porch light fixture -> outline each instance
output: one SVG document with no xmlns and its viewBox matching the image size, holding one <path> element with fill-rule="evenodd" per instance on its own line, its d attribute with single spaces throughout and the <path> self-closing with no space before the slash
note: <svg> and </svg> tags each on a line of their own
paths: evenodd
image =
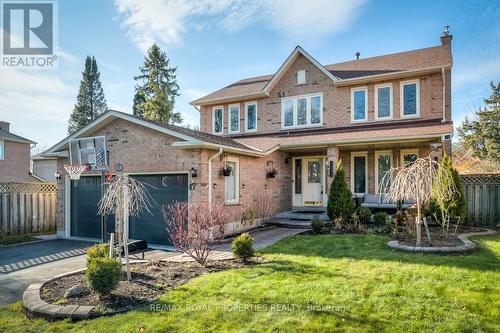
<svg viewBox="0 0 500 333">
<path fill-rule="evenodd" d="M 54 175 L 56 180 L 60 180 L 61 178 L 61 176 L 58 170 L 57 169 Z"/>
<path fill-rule="evenodd" d="M 242 189 L 245 189 L 246 188 L 246 184 L 243 183 L 242 185 Z"/>
<path fill-rule="evenodd" d="M 215 189 L 217 188 L 217 184 L 215 183 L 213 183 L 212 188 Z"/>
<path fill-rule="evenodd" d="M 191 177 L 196 178 L 197 176 L 197 169 L 193 167 L 190 169 L 190 171 Z"/>
</svg>

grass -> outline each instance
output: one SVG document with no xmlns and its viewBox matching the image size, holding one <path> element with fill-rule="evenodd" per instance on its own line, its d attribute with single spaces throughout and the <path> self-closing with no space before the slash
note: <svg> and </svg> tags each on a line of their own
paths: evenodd
<svg viewBox="0 0 500 333">
<path fill-rule="evenodd" d="M 202 276 L 177 289 L 165 293 L 156 305 L 159 311 L 153 311 L 148 307 L 122 315 L 74 323 L 66 320 L 53 323 L 27 319 L 22 312 L 20 303 L 0 310 L 0 331 L 13 332 L 204 332 L 217 331 L 259 332 L 266 331 L 300 332 L 309 331 L 355 332 L 500 332 L 500 271 L 499 267 L 500 235 L 475 239 L 480 249 L 470 255 L 446 256 L 399 253 L 386 248 L 387 237 L 371 235 L 312 235 L 286 238 L 262 252 L 270 261 L 264 264 Z"/>
<path fill-rule="evenodd" d="M 12 245 L 15 244 L 33 241 L 37 240 L 34 236 L 40 235 L 44 235 L 54 233 L 53 231 L 51 232 L 43 232 L 27 234 L 11 235 L 4 236 L 0 236 L 0 246 Z"/>
</svg>

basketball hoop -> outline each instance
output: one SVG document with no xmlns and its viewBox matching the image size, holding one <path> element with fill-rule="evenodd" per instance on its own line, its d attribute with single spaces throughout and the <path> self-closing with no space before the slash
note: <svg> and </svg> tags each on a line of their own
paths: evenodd
<svg viewBox="0 0 500 333">
<path fill-rule="evenodd" d="M 66 170 L 69 175 L 71 180 L 79 180 L 82 173 L 90 168 L 89 167 L 88 165 L 80 165 L 74 164 L 72 165 L 64 165 L 65 170 Z"/>
</svg>

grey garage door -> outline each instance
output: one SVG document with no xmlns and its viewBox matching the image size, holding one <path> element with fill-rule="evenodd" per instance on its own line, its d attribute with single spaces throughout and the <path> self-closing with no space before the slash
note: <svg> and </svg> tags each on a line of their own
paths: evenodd
<svg viewBox="0 0 500 333">
<path fill-rule="evenodd" d="M 101 176 L 83 176 L 78 180 L 71 180 L 71 236 L 78 237 L 101 238 L 101 222 L 100 215 L 98 215 L 98 205 L 101 195 Z M 113 232 L 114 228 L 114 218 L 111 216 L 107 218 L 107 232 Z"/>
<path fill-rule="evenodd" d="M 169 244 L 168 235 L 165 227 L 165 223 L 163 218 L 162 207 L 176 201 L 183 202 L 188 200 L 188 178 L 186 174 L 166 174 L 158 175 L 137 175 L 132 177 L 143 183 L 144 183 L 149 193 L 154 200 L 153 206 L 151 210 L 152 215 L 148 213 L 142 213 L 139 217 L 130 216 L 129 221 L 129 233 L 131 239 L 147 240 L 150 243 Z"/>
</svg>

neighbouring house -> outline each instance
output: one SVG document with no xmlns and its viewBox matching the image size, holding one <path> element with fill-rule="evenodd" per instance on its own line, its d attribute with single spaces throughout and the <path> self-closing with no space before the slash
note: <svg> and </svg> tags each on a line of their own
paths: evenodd
<svg viewBox="0 0 500 333">
<path fill-rule="evenodd" d="M 38 178 L 42 181 L 47 182 L 56 182 L 57 161 L 57 157 L 47 157 L 40 155 L 42 154 L 38 154 L 31 157 L 32 175 Z"/>
<path fill-rule="evenodd" d="M 337 161 L 342 160 L 346 170 L 346 177 L 354 195 L 361 198 L 366 194 L 378 193 L 378 182 L 390 168 L 430 154 L 439 160 L 444 152 L 450 153 L 453 128 L 451 113 L 451 36 L 446 29 L 438 46 L 327 65 L 321 64 L 300 47 L 296 47 L 274 74 L 243 79 L 192 102 L 199 109 L 201 130 L 196 131 L 172 125 L 144 120 L 125 113 L 110 111 L 49 149 L 43 156 L 58 157 L 58 171 L 61 175 L 58 184 L 57 229 L 62 236 L 100 238 L 101 224 L 97 212 L 101 180 L 99 175 L 88 173 L 77 181 L 70 181 L 62 166 L 68 161 L 68 141 L 75 138 L 99 136 L 106 136 L 110 170 L 115 173 L 117 168 L 150 185 L 150 192 L 158 206 L 149 214 L 130 218 L 128 227 L 131 238 L 145 239 L 150 242 L 167 243 L 167 237 L 160 206 L 175 201 L 204 202 L 225 205 L 230 220 L 225 231 L 229 234 L 253 227 L 261 223 L 260 217 L 291 210 L 303 210 L 310 207 L 324 209 L 327 203 L 327 195 Z"/>
<path fill-rule="evenodd" d="M 30 152 L 32 145 L 36 145 L 36 142 L 30 140 L 10 132 L 10 123 L 4 121 L 0 121 L 0 182 L 38 182 L 39 180 L 30 174 Z"/>
</svg>

